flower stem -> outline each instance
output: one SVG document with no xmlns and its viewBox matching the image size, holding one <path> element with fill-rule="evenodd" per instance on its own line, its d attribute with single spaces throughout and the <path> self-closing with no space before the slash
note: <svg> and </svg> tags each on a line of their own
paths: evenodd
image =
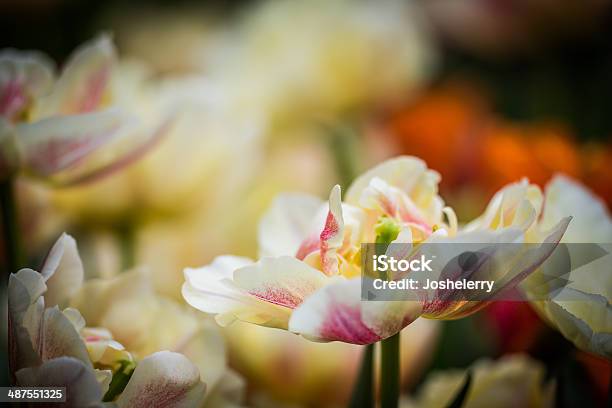
<svg viewBox="0 0 612 408">
<path fill-rule="evenodd" d="M 136 262 L 136 231 L 134 225 L 126 222 L 119 225 L 117 229 L 117 235 L 119 240 L 121 252 L 121 272 L 126 271 L 134 267 Z"/>
<path fill-rule="evenodd" d="M 328 135 L 328 141 L 340 181 L 341 187 L 346 190 L 357 174 L 357 165 L 355 157 L 358 157 L 357 148 L 357 136 L 355 131 L 348 125 L 339 123 L 325 124 L 330 135 Z"/>
<path fill-rule="evenodd" d="M 349 408 L 370 408 L 374 407 L 373 378 L 373 368 L 374 344 L 371 344 L 364 347 L 360 369 L 359 375 L 355 384 L 350 401 Z"/>
<path fill-rule="evenodd" d="M 17 272 L 18 269 L 23 266 L 23 256 L 20 238 L 18 217 L 15 196 L 14 179 L 10 178 L 0 183 L 0 197 L 2 230 L 3 234 L 2 241 L 4 247 L 3 251 L 6 262 L 6 269 L 3 279 L 7 280 L 10 273 Z"/>
<path fill-rule="evenodd" d="M 399 372 L 400 342 L 400 332 L 386 339 L 381 341 L 381 373 L 380 396 L 381 408 L 397 408 L 399 399 Z"/>
</svg>

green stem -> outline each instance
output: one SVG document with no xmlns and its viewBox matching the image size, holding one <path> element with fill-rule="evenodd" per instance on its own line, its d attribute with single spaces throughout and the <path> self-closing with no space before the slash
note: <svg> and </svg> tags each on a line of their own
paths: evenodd
<svg viewBox="0 0 612 408">
<path fill-rule="evenodd" d="M 380 387 L 381 397 L 380 395 L 381 408 L 397 408 L 399 400 L 400 376 L 399 368 L 400 348 L 400 332 L 386 339 L 381 341 L 381 383 Z"/>
<path fill-rule="evenodd" d="M 357 136 L 355 131 L 350 126 L 337 123 L 332 124 L 325 124 L 329 132 L 328 139 L 330 150 L 333 156 L 337 172 L 340 180 L 340 186 L 346 190 L 357 174 L 357 164 L 355 158 L 358 157 L 357 148 Z"/>
<path fill-rule="evenodd" d="M 18 220 L 17 207 L 16 205 L 14 179 L 10 178 L 0 183 L 0 196 L 3 236 L 2 240 L 4 247 L 4 253 L 7 269 L 3 275 L 6 282 L 10 273 L 17 272 L 18 269 L 23 266 L 23 255 L 20 238 Z"/>
<path fill-rule="evenodd" d="M 121 224 L 117 230 L 117 232 L 120 244 L 121 254 L 121 271 L 126 271 L 134 267 L 136 262 L 136 233 L 134 225 L 127 222 Z"/>
<path fill-rule="evenodd" d="M 374 343 L 369 345 L 365 346 L 362 357 L 359 375 L 355 384 L 351 398 L 349 408 L 370 408 L 374 407 L 374 400 L 373 385 L 374 381 L 373 376 Z"/>
</svg>

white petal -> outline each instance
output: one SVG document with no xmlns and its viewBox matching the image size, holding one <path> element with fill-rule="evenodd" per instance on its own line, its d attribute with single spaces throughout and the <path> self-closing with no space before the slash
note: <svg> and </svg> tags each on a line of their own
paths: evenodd
<svg viewBox="0 0 612 408">
<path fill-rule="evenodd" d="M 249 259 L 229 256 L 216 257 L 210 265 L 195 269 L 188 268 L 184 270 L 185 280 L 182 290 L 183 297 L 190 305 L 203 312 L 217 314 L 216 318 L 219 324 L 226 325 L 237 319 L 273 327 L 286 327 L 290 311 L 286 308 L 262 301 L 251 295 L 235 285 L 233 278 L 234 270 L 240 265 L 247 265 L 253 262 Z"/>
<path fill-rule="evenodd" d="M 525 229 L 531 225 L 536 219 L 540 212 L 543 200 L 542 193 L 538 186 L 529 183 L 526 178 L 518 182 L 510 184 L 504 187 L 495 194 L 488 205 L 483 215 L 474 220 L 465 226 L 464 231 L 471 231 L 479 229 L 494 229 L 515 226 Z"/>
<path fill-rule="evenodd" d="M 22 269 L 18 273 L 9 275 L 8 296 L 9 340 L 9 356 L 11 371 L 24 367 L 39 364 L 41 360 L 38 353 L 40 338 L 40 332 L 44 307 L 44 301 L 41 296 L 46 289 L 43 277 L 37 272 L 30 269 Z"/>
<path fill-rule="evenodd" d="M 585 187 L 575 181 L 563 176 L 556 176 L 545 188 L 545 204 L 541 222 L 542 228 L 548 229 L 558 222 L 562 218 L 572 215 L 573 219 L 564 237 L 562 242 L 575 243 L 612 243 L 612 218 L 609 213 L 604 202 Z"/>
<path fill-rule="evenodd" d="M 102 389 L 97 380 L 95 372 L 92 368 L 87 366 L 80 360 L 70 357 L 61 357 L 46 362 L 39 367 L 25 368 L 20 370 L 16 373 L 17 385 L 24 387 L 66 387 L 66 402 L 61 406 L 72 407 L 92 407 L 101 402 L 103 394 Z"/>
<path fill-rule="evenodd" d="M 115 163 L 121 163 L 132 156 L 143 146 L 148 146 L 154 136 L 144 135 L 138 121 L 135 117 L 113 107 L 106 110 L 75 115 L 53 117 L 29 124 L 18 125 L 16 129 L 16 142 L 23 170 L 30 176 L 44 179 L 57 184 L 71 184 L 88 180 L 115 168 Z"/>
<path fill-rule="evenodd" d="M 571 288 L 565 288 L 556 296 L 561 299 L 569 299 L 566 301 L 553 299 L 553 301 L 544 303 L 549 317 L 560 332 L 580 349 L 596 353 L 609 359 L 612 358 L 612 307 L 607 299 L 602 296 L 585 293 Z"/>
<path fill-rule="evenodd" d="M 343 211 L 341 199 L 341 190 L 339 185 L 335 185 L 331 191 L 329 199 L 329 209 L 325 225 L 320 235 L 320 255 L 323 271 L 329 276 L 337 275 L 339 271 L 339 262 L 337 256 L 337 252 L 344 242 L 344 226 Z"/>
<path fill-rule="evenodd" d="M 45 295 L 45 302 L 47 307 L 51 307 L 59 304 L 62 305 L 79 290 L 83 283 L 84 276 L 83 265 L 77 249 L 76 241 L 69 235 L 64 233 L 56 242 L 47 256 L 43 265 L 41 273 L 46 282 L 48 289 Z"/>
<path fill-rule="evenodd" d="M 425 162 L 415 157 L 407 156 L 404 156 L 388 160 L 374 167 L 357 178 L 351 185 L 346 195 L 346 201 L 351 204 L 355 205 L 359 204 L 363 191 L 369 186 L 372 179 L 379 178 L 405 192 L 410 193 L 427 169 Z"/>
<path fill-rule="evenodd" d="M 234 272 L 234 281 L 237 286 L 246 292 L 262 300 L 278 305 L 293 308 L 297 306 L 308 296 L 326 284 L 327 278 L 322 272 L 290 256 L 282 256 L 275 258 L 263 258 L 257 263 L 240 268 Z"/>
<path fill-rule="evenodd" d="M 356 344 L 370 344 L 392 335 L 415 319 L 420 311 L 420 305 L 415 302 L 368 302 L 361 300 L 361 278 L 336 282 L 329 285 L 316 292 L 304 301 L 299 307 L 294 310 L 289 323 L 289 330 L 303 335 L 308 338 L 321 341 L 339 341 Z M 398 303 L 394 307 L 390 307 L 389 303 Z M 373 305 L 379 303 L 380 306 Z"/>
<path fill-rule="evenodd" d="M 139 362 L 123 392 L 116 401 L 118 408 L 127 407 L 131 408 L 168 407 L 176 408 L 183 407 L 188 408 L 198 406 L 202 402 L 205 391 L 205 385 L 200 380 L 200 374 L 198 368 L 194 365 L 183 355 L 167 351 L 160 351 L 145 358 Z"/>
<path fill-rule="evenodd" d="M 316 215 L 323 202 L 319 198 L 304 194 L 280 194 L 272 203 L 271 207 L 262 218 L 259 225 L 258 238 L 260 249 L 260 256 L 277 256 L 286 255 L 295 256 L 301 244 L 311 233 L 319 231 L 313 223 Z"/>
<path fill-rule="evenodd" d="M 74 357 L 80 360 L 89 367 L 91 366 L 87 349 L 84 342 L 68 317 L 57 307 L 45 309 L 42 333 L 42 341 L 41 358 L 45 361 L 64 356 Z"/>
</svg>

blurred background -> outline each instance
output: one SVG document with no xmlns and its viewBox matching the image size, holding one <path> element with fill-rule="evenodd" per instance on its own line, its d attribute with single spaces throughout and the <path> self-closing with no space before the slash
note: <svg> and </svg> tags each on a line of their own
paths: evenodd
<svg viewBox="0 0 612 408">
<path fill-rule="evenodd" d="M 346 187 L 357 174 L 382 160 L 402 153 L 419 156 L 442 175 L 441 195 L 464 222 L 480 214 L 495 190 L 524 176 L 542 186 L 558 171 L 580 180 L 612 206 L 612 111 L 609 104 L 612 86 L 612 2 L 605 0 L 570 2 L 549 0 L 311 1 L 149 1 L 0 0 L 0 47 L 43 51 L 60 66 L 77 46 L 101 33 L 110 33 L 121 57 L 113 78 L 115 92 L 138 109 L 152 103 L 173 105 L 179 113 L 167 137 L 143 159 L 102 180 L 69 188 L 54 188 L 26 179 L 18 180 L 20 223 L 30 265 L 39 265 L 47 249 L 63 230 L 76 236 L 89 277 L 110 277 L 137 265 L 148 265 L 157 292 L 180 301 L 183 267 L 203 265 L 222 253 L 257 256 L 257 221 L 279 191 L 303 191 L 324 197 L 334 183 Z M 403 333 L 403 392 L 408 396 L 423 395 L 431 378 L 442 370 L 462 370 L 480 359 L 525 352 L 530 357 L 514 367 L 519 371 L 534 368 L 539 384 L 554 379 L 556 402 L 604 405 L 610 380 L 609 362 L 573 349 L 559 334 L 547 327 L 526 303 L 496 303 L 474 316 L 455 322 L 419 321 Z M 344 406 L 356 374 L 360 349 L 347 344 L 314 344 L 288 333 L 240 324 L 226 330 L 231 365 L 247 379 L 249 403 L 255 406 Z M 523 390 L 530 401 L 539 388 Z M 458 387 L 438 379 L 437 387 Z"/>
</svg>

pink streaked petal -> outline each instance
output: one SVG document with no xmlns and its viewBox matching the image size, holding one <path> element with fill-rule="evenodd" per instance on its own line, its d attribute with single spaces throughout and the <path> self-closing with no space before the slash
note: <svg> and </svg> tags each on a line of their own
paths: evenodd
<svg viewBox="0 0 612 408">
<path fill-rule="evenodd" d="M 84 44 L 75 51 L 66 65 L 52 92 L 40 100 L 35 113 L 35 120 L 55 115 L 71 115 L 91 112 L 100 108 L 110 82 L 111 72 L 116 60 L 116 52 L 111 40 L 108 36 L 104 35 Z"/>
<path fill-rule="evenodd" d="M 167 135 L 173 121 L 170 117 L 154 130 L 150 132 L 148 137 L 143 139 L 141 142 L 135 144 L 129 149 L 121 154 L 117 160 L 108 162 L 106 165 L 94 168 L 78 177 L 76 177 L 65 184 L 73 185 L 87 183 L 103 178 L 118 171 L 127 166 L 137 161 L 157 146 L 160 141 Z"/>
<path fill-rule="evenodd" d="M 320 248 L 320 235 L 314 234 L 303 241 L 295 254 L 295 257 L 300 260 L 304 260 L 307 256 L 314 252 L 318 251 Z"/>
<path fill-rule="evenodd" d="M 19 121 L 24 113 L 27 113 L 36 98 L 48 91 L 53 81 L 53 63 L 45 56 L 36 52 L 9 50 L 0 51 L 0 115 L 12 123 Z"/>
<path fill-rule="evenodd" d="M 127 130 L 132 130 L 137 122 L 135 118 L 118 109 L 110 109 L 105 111 L 80 115 L 49 118 L 32 124 L 18 125 L 17 130 L 17 147 L 26 171 L 35 176 L 44 178 L 75 167 L 82 162 L 98 149 L 125 134 Z"/>
<path fill-rule="evenodd" d="M 251 295 L 233 282 L 233 274 L 236 269 L 253 263 L 250 259 L 231 256 L 221 256 L 214 259 L 212 263 L 206 266 L 195 269 L 188 268 L 184 270 L 185 282 L 182 288 L 182 295 L 188 304 L 197 309 L 207 313 L 216 314 L 217 322 L 224 326 L 238 319 L 261 325 L 273 327 L 286 328 L 289 317 L 289 309 L 262 300 Z"/>
<path fill-rule="evenodd" d="M 256 263 L 239 269 L 234 272 L 234 281 L 236 285 L 251 295 L 267 302 L 292 309 L 298 306 L 308 296 L 325 285 L 327 279 L 324 274 L 301 261 L 289 256 L 283 256 L 275 258 L 263 258 Z"/>
<path fill-rule="evenodd" d="M 143 408 L 156 407 L 165 408 L 194 407 L 200 405 L 204 397 L 206 386 L 200 379 L 200 373 L 197 367 L 182 354 L 166 351 L 161 351 L 150 355 L 139 362 L 131 378 L 123 392 L 116 401 L 117 407 Z"/>
<path fill-rule="evenodd" d="M 289 330 L 314 340 L 321 341 L 340 341 L 355 344 L 371 344 L 393 334 L 388 331 L 377 332 L 377 326 L 370 326 L 364 318 L 364 307 L 366 302 L 361 302 L 361 278 L 347 280 L 339 280 L 317 291 L 309 297 L 297 308 L 293 312 L 289 324 Z M 372 315 L 371 311 L 367 311 L 366 315 L 369 321 Z M 403 327 L 403 321 L 394 326 Z"/>
<path fill-rule="evenodd" d="M 329 210 L 324 228 L 320 235 L 320 252 L 323 272 L 329 276 L 338 275 L 338 260 L 336 254 L 338 249 L 342 246 L 344 238 L 344 224 L 341 199 L 341 190 L 339 185 L 335 185 L 331 191 L 329 201 Z"/>
<path fill-rule="evenodd" d="M 27 106 L 28 100 L 26 93 L 24 84 L 23 84 L 16 80 L 14 80 L 0 86 L 0 115 L 12 120 L 14 120 L 25 108 Z"/>
<path fill-rule="evenodd" d="M 360 202 L 364 208 L 379 209 L 389 216 L 415 226 L 422 230 L 428 235 L 432 233 L 432 226 L 428 224 L 420 209 L 414 204 L 408 194 L 403 192 L 399 189 L 388 184 L 383 180 L 377 177 L 372 178 L 368 187 L 364 189 Z"/>
<path fill-rule="evenodd" d="M 276 197 L 270 208 L 262 218 L 258 230 L 258 240 L 260 248 L 260 257 L 269 256 L 295 255 L 302 242 L 306 239 L 311 242 L 312 232 L 320 232 L 320 225 L 313 225 L 313 221 L 323 203 L 321 199 L 306 194 L 286 193 Z M 315 235 L 313 244 L 318 248 L 319 237 Z"/>
</svg>

